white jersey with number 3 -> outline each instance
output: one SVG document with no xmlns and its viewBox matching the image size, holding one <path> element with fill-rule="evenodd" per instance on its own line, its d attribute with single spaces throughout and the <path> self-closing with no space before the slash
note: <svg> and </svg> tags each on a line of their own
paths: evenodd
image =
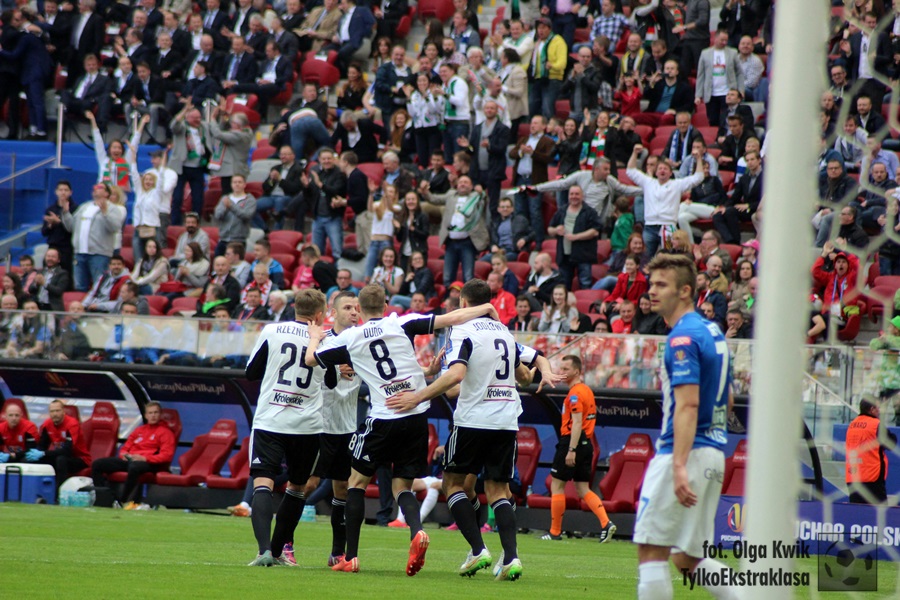
<svg viewBox="0 0 900 600">
<path fill-rule="evenodd" d="M 424 402 L 412 410 L 399 413 L 385 407 L 387 399 L 403 392 L 416 392 L 426 387 L 423 371 L 416 359 L 413 343 L 414 335 L 424 335 L 432 333 L 434 328 L 434 315 L 413 314 L 402 317 L 393 314 L 387 317 L 372 319 L 360 326 L 347 329 L 329 342 L 328 346 L 317 350 L 316 358 L 320 366 L 325 367 L 343 364 L 351 365 L 355 371 L 369 387 L 371 406 L 370 416 L 377 419 L 395 419 L 422 413 L 428 410 L 430 403 Z"/>
<path fill-rule="evenodd" d="M 322 392 L 325 370 L 318 367 L 306 367 L 304 359 L 309 340 L 307 324 L 296 322 L 279 322 L 265 326 L 257 340 L 246 369 L 248 379 L 262 381 L 252 428 L 275 433 L 294 434 L 317 434 L 323 431 L 323 405 Z"/>
<path fill-rule="evenodd" d="M 467 372 L 462 382 L 454 416 L 454 425 L 479 429 L 508 430 L 518 430 L 518 418 L 522 411 L 520 396 L 516 388 L 515 371 L 520 362 L 518 345 L 504 324 L 486 317 L 480 317 L 450 330 L 446 356 L 448 368 L 458 363 L 467 365 Z"/>
</svg>

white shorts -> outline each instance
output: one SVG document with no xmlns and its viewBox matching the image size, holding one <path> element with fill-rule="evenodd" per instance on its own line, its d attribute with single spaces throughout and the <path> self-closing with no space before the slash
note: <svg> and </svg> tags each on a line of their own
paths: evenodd
<svg viewBox="0 0 900 600">
<path fill-rule="evenodd" d="M 668 547 L 696 558 L 702 558 L 704 541 L 712 543 L 714 539 L 714 523 L 724 475 L 725 459 L 722 451 L 710 447 L 691 450 L 689 455 L 687 468 L 690 485 L 697 497 L 697 504 L 689 509 L 679 503 L 674 491 L 673 454 L 658 454 L 651 460 L 642 484 L 633 539 L 634 543 Z"/>
</svg>

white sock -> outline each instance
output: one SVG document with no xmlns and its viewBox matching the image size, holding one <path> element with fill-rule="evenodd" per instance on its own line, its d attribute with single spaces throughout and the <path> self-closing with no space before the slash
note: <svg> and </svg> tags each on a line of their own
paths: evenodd
<svg viewBox="0 0 900 600">
<path fill-rule="evenodd" d="M 243 507 L 244 508 L 249 509 L 251 508 L 249 504 L 246 502 L 242 501 L 239 506 Z"/>
<path fill-rule="evenodd" d="M 719 600 L 737 600 L 739 596 L 736 589 L 727 585 L 704 586 L 712 596 Z M 706 557 L 699 562 L 696 569 L 702 569 L 708 572 L 719 572 L 725 569 L 730 571 L 727 565 L 715 560 Z"/>
<path fill-rule="evenodd" d="M 424 498 L 420 507 L 420 520 L 424 522 L 425 519 L 435 506 L 437 502 L 440 490 L 429 487 L 425 498 Z"/>
<path fill-rule="evenodd" d="M 668 561 L 654 561 L 644 563 L 639 565 L 639 572 L 638 595 L 639 600 L 671 600 L 674 593 L 672 579 L 670 572 Z"/>
</svg>

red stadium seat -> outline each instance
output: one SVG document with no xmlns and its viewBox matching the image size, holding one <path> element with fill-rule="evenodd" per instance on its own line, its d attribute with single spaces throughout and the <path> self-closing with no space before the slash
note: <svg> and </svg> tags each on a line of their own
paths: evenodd
<svg viewBox="0 0 900 600">
<path fill-rule="evenodd" d="M 105 401 L 97 401 L 94 406 L 92 416 L 82 424 L 82 432 L 92 460 L 114 456 L 118 438 L 120 419 L 113 404 Z M 90 469 L 89 467 L 76 474 L 82 476 L 90 476 Z"/>
<path fill-rule="evenodd" d="M 474 269 L 475 277 L 478 279 L 485 280 L 492 269 L 491 263 L 480 260 L 476 260 Z"/>
<path fill-rule="evenodd" d="M 122 234 L 122 241 L 123 247 L 132 247 L 134 230 L 134 225 L 129 224 L 124 226 Z"/>
<path fill-rule="evenodd" d="M 386 307 L 384 314 L 385 317 L 389 316 L 392 314 L 400 315 L 407 310 L 400 306 L 390 305 Z"/>
<path fill-rule="evenodd" d="M 282 239 L 275 240 L 269 239 L 271 254 L 294 254 L 298 252 L 296 246 Z M 346 238 L 345 240 L 345 247 L 346 245 Z"/>
<path fill-rule="evenodd" d="M 598 262 L 602 263 L 608 260 L 612 252 L 611 244 L 611 240 L 607 239 L 603 239 L 598 241 Z"/>
<path fill-rule="evenodd" d="M 439 439 L 438 435 L 437 430 L 434 424 L 430 423 L 428 425 L 428 464 L 431 465 L 435 449 L 439 446 Z"/>
<path fill-rule="evenodd" d="M 525 284 L 531 272 L 531 267 L 527 262 L 511 261 L 507 263 L 507 267 L 514 273 L 519 281 L 520 286 Z"/>
<path fill-rule="evenodd" d="M 285 242 L 295 248 L 303 241 L 303 233 L 295 231 L 285 230 L 281 230 L 268 233 L 268 238 L 271 244 L 276 241 Z"/>
<path fill-rule="evenodd" d="M 720 170 L 718 173 L 718 177 L 719 177 L 726 191 L 733 189 L 735 177 L 735 173 L 732 171 L 724 171 Z"/>
<path fill-rule="evenodd" d="M 726 459 L 725 464 L 725 471 L 722 488 L 722 495 L 740 496 L 744 496 L 744 487 L 747 459 L 746 439 L 742 439 L 738 443 L 732 456 Z"/>
<path fill-rule="evenodd" d="M 567 99 L 563 100 L 556 100 L 555 103 L 555 113 L 554 113 L 557 118 L 564 119 L 568 118 L 571 111 L 570 108 L 570 101 Z"/>
<path fill-rule="evenodd" d="M 605 264 L 592 264 L 591 267 L 591 274 L 592 278 L 596 281 L 604 277 L 608 274 L 609 267 Z"/>
<path fill-rule="evenodd" d="M 635 131 L 640 137 L 643 145 L 648 146 L 651 138 L 653 134 L 653 128 L 647 125 L 635 125 Z"/>
<path fill-rule="evenodd" d="M 527 496 L 526 501 L 528 507 L 538 509 L 550 509 L 552 500 L 549 492 L 547 495 L 541 494 L 531 494 Z M 580 508 L 580 502 L 573 481 L 566 481 L 565 488 L 566 510 L 575 510 Z M 551 488 L 552 476 L 548 474 L 545 481 L 548 492 Z"/>
<path fill-rule="evenodd" d="M 179 459 L 181 474 L 160 473 L 156 476 L 158 485 L 191 486 L 205 482 L 210 475 L 218 474 L 225 461 L 232 449 L 237 439 L 237 427 L 235 421 L 230 419 L 219 419 L 208 434 L 202 434 L 195 438 L 193 445 L 189 451 L 181 455 Z"/>
<path fill-rule="evenodd" d="M 87 295 L 86 292 L 74 291 L 63 292 L 63 299 L 64 307 L 68 310 L 70 303 L 76 301 L 81 301 Z"/>
<path fill-rule="evenodd" d="M 539 462 L 542 449 L 542 444 L 535 428 L 528 426 L 521 426 L 517 434 L 517 454 L 516 467 L 519 473 L 521 484 L 522 494 L 519 498 L 520 504 L 525 502 L 524 492 L 533 484 L 535 475 Z"/>
<path fill-rule="evenodd" d="M 300 78 L 306 83 L 313 83 L 320 87 L 330 87 L 336 84 L 340 79 L 340 71 L 334 66 L 325 61 L 317 60 L 305 60 L 301 66 Z"/>
<path fill-rule="evenodd" d="M 400 20 L 394 32 L 394 38 L 398 40 L 402 40 L 406 38 L 410 31 L 412 24 L 412 18 L 408 15 L 404 15 Z"/>
<path fill-rule="evenodd" d="M 429 258 L 427 261 L 427 266 L 433 275 L 435 283 L 442 284 L 449 286 L 450 282 L 443 282 L 443 271 L 444 261 L 440 259 L 433 259 Z"/>
<path fill-rule="evenodd" d="M 296 254 L 277 253 L 273 253 L 272 257 L 280 263 L 283 267 L 285 271 L 293 270 L 296 262 L 297 256 Z"/>
<path fill-rule="evenodd" d="M 120 249 L 119 253 L 126 265 L 129 270 L 133 269 L 134 265 L 134 257 L 133 248 L 124 246 Z"/>
<path fill-rule="evenodd" d="M 175 438 L 176 444 L 180 441 L 180 437 L 182 432 L 182 425 L 179 412 L 175 409 L 167 408 L 162 408 L 161 420 L 165 422 L 172 431 Z"/>
<path fill-rule="evenodd" d="M 174 248 L 177 244 L 178 239 L 185 230 L 185 226 L 180 226 L 170 225 L 167 229 L 166 235 L 168 243 L 170 247 Z"/>
<path fill-rule="evenodd" d="M 419 0 L 418 5 L 419 19 L 424 20 L 430 17 L 434 17 L 443 22 L 448 21 L 453 15 L 454 11 L 454 7 L 452 3 L 445 0 Z"/>
<path fill-rule="evenodd" d="M 207 479 L 207 488 L 230 489 L 244 489 L 249 479 L 249 437 L 245 437 L 242 442 L 240 449 L 235 453 L 231 457 L 228 461 L 229 472 L 232 474 L 228 477 L 224 477 L 219 475 L 210 475 Z"/>
<path fill-rule="evenodd" d="M 11 405 L 15 405 L 20 408 L 22 413 L 22 417 L 27 420 L 29 419 L 29 416 L 27 408 L 25 404 L 21 399 L 17 398 L 8 398 L 4 403 L 1 411 L 0 412 L 0 421 L 5 421 L 5 414 L 7 407 Z"/>
<path fill-rule="evenodd" d="M 155 311 L 157 315 L 164 314 L 166 307 L 169 302 L 168 298 L 164 296 L 151 295 L 143 296 L 147 301 L 152 312 Z"/>
<path fill-rule="evenodd" d="M 382 163 L 373 162 L 371 163 L 362 163 L 358 164 L 358 168 L 372 181 L 376 183 L 376 185 L 380 185 L 384 177 L 384 168 Z"/>
<path fill-rule="evenodd" d="M 198 308 L 198 298 L 194 297 L 180 297 L 172 300 L 172 303 L 167 313 L 168 316 L 180 315 L 184 311 L 191 311 L 196 312 Z"/>
<path fill-rule="evenodd" d="M 72 404 L 65 404 L 64 407 L 64 412 L 66 416 L 70 416 L 76 419 L 81 424 L 81 419 L 80 412 L 77 406 Z"/>
<path fill-rule="evenodd" d="M 728 252 L 733 264 L 735 264 L 740 257 L 742 252 L 742 248 L 740 245 L 730 244 L 720 244 L 722 249 Z"/>
<path fill-rule="evenodd" d="M 653 449 L 650 437 L 646 434 L 635 434 L 630 435 L 623 449 L 610 455 L 610 469 L 599 485 L 605 507 L 608 512 L 621 512 L 632 513 L 636 511 L 638 497 L 643 478 L 650 460 L 655 453 Z"/>
<path fill-rule="evenodd" d="M 262 145 L 256 147 L 251 154 L 251 163 L 258 160 L 271 159 L 275 151 L 274 147 L 269 146 L 260 146 Z"/>
<path fill-rule="evenodd" d="M 715 145 L 717 143 L 718 127 L 702 126 L 695 127 L 702 136 L 707 146 Z"/>
</svg>

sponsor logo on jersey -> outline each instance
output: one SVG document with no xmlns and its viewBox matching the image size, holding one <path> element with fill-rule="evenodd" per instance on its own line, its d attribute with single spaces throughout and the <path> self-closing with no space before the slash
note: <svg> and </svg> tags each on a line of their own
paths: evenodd
<svg viewBox="0 0 900 600">
<path fill-rule="evenodd" d="M 691 344 L 691 338 L 688 336 L 679 336 L 671 339 L 670 343 L 670 347 L 674 348 L 681 346 L 686 346 Z"/>
<path fill-rule="evenodd" d="M 570 403 L 573 405 L 577 404 L 578 400 L 578 399 L 577 395 L 571 395 L 569 398 Z"/>
<path fill-rule="evenodd" d="M 514 388 L 507 386 L 489 386 L 486 391 L 485 401 L 516 401 L 516 396 Z"/>
<path fill-rule="evenodd" d="M 686 354 L 683 350 L 679 350 L 675 352 L 675 360 L 680 362 L 685 360 Z"/>
<path fill-rule="evenodd" d="M 413 386 L 410 377 L 402 380 L 389 383 L 382 386 L 383 393 L 388 397 L 391 397 L 406 391 L 413 391 Z"/>
<path fill-rule="evenodd" d="M 289 406 L 302 407 L 303 403 L 307 396 L 275 390 L 273 396 L 271 403 L 273 404 Z"/>
<path fill-rule="evenodd" d="M 251 464 L 261 464 L 261 460 L 257 457 L 256 459 L 255 457 Z"/>
</svg>

